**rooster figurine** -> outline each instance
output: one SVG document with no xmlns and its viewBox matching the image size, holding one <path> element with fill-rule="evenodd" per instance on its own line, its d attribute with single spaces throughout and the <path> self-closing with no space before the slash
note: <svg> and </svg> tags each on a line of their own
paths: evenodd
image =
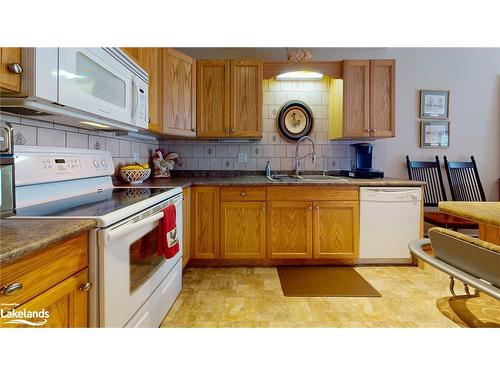
<svg viewBox="0 0 500 375">
<path fill-rule="evenodd" d="M 175 164 L 182 165 L 180 158 L 177 154 L 172 152 L 168 153 L 165 157 L 163 156 L 164 150 L 160 148 L 154 151 L 153 157 L 154 173 L 154 177 L 159 177 L 161 178 L 166 177 L 170 177 L 170 171 L 174 169 Z"/>
</svg>

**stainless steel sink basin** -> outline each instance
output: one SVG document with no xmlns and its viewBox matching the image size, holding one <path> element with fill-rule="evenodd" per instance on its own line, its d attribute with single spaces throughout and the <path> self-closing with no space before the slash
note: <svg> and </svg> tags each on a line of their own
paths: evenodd
<svg viewBox="0 0 500 375">
<path fill-rule="evenodd" d="M 292 176 L 296 178 L 307 181 L 323 182 L 336 181 L 340 181 L 338 182 L 345 181 L 349 181 L 346 179 L 341 177 L 326 175 L 300 175 L 298 176 Z"/>
<path fill-rule="evenodd" d="M 317 182 L 331 182 L 338 181 L 336 182 L 349 181 L 346 179 L 341 177 L 325 175 L 275 175 L 271 176 L 266 176 L 269 180 L 275 182 L 297 181 L 301 181 L 308 182 L 306 181 Z"/>
</svg>

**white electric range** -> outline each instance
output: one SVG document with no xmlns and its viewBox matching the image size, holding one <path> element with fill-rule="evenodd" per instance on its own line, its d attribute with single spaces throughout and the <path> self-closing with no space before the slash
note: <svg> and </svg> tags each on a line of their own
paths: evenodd
<svg viewBox="0 0 500 375">
<path fill-rule="evenodd" d="M 95 229 L 89 231 L 89 278 L 93 286 L 89 293 L 89 321 L 91 327 L 158 327 L 177 297 L 182 286 L 182 189 L 177 187 L 171 188 L 113 187 L 111 176 L 114 171 L 113 161 L 109 152 L 82 149 L 15 146 L 16 214 L 13 218 L 36 218 L 41 220 L 60 219 L 92 219 L 96 221 Z M 176 222 L 181 250 L 171 259 L 156 255 L 158 239 L 158 225 L 163 216 L 163 209 L 173 203 L 176 207 Z"/>
</svg>

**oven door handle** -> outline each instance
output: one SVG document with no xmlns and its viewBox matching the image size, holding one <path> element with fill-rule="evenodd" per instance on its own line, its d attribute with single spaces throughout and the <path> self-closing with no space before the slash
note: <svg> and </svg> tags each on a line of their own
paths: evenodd
<svg viewBox="0 0 500 375">
<path fill-rule="evenodd" d="M 132 232 L 148 224 L 152 223 L 161 219 L 165 216 L 163 212 L 159 212 L 140 221 L 136 223 L 121 226 L 117 228 L 112 230 L 108 233 L 107 238 L 108 242 L 114 240 Z"/>
</svg>

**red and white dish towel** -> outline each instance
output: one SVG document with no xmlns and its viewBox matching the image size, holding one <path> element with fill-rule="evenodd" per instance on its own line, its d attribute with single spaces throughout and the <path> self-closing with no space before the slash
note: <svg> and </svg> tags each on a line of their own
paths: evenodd
<svg viewBox="0 0 500 375">
<path fill-rule="evenodd" d="M 163 209 L 164 217 L 160 220 L 159 225 L 158 232 L 159 230 L 157 255 L 159 256 L 163 255 L 168 259 L 173 257 L 178 252 L 180 248 L 178 238 L 178 234 L 176 226 L 176 208 L 174 204 L 172 204 Z"/>
</svg>

